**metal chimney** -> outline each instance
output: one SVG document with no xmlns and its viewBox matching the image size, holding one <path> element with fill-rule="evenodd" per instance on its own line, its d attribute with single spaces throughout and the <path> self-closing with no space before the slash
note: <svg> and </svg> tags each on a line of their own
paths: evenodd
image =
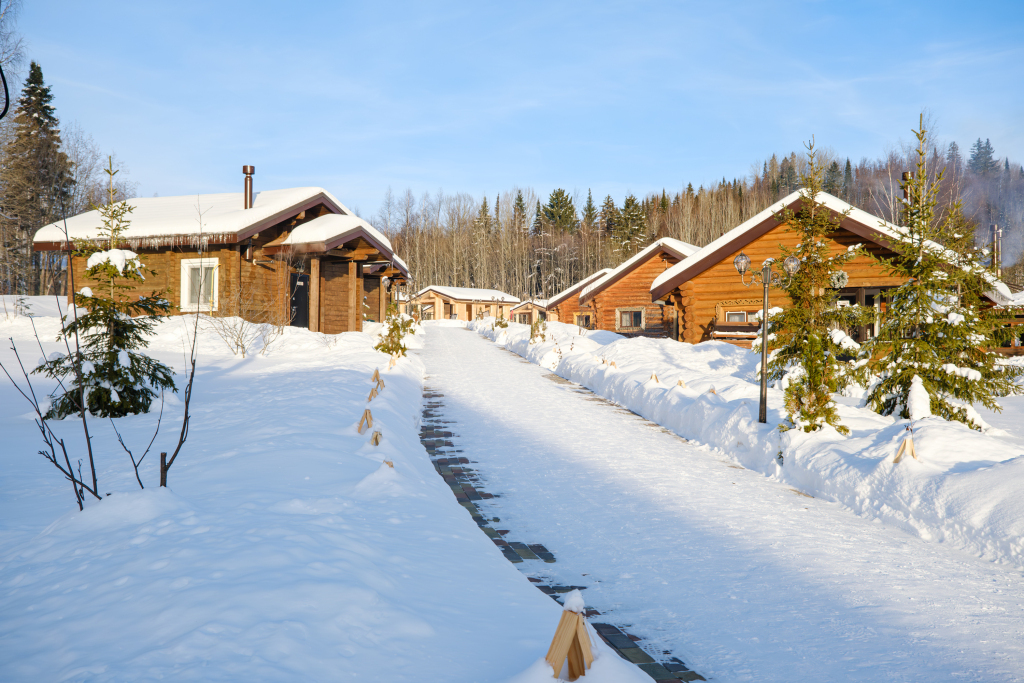
<svg viewBox="0 0 1024 683">
<path fill-rule="evenodd" d="M 1002 231 L 997 224 L 991 224 L 993 247 L 992 262 L 993 266 L 993 270 L 996 277 L 1001 277 L 1001 259 L 1002 255 L 1001 244 Z"/>
<path fill-rule="evenodd" d="M 252 176 L 255 171 L 254 166 L 246 165 L 242 167 L 245 175 L 243 199 L 244 209 L 250 209 L 253 205 L 253 183 Z"/>
</svg>

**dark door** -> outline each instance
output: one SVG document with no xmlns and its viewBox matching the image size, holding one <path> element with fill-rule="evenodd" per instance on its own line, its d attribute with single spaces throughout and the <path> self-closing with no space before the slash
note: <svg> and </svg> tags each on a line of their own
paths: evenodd
<svg viewBox="0 0 1024 683">
<path fill-rule="evenodd" d="M 300 327 L 309 328 L 309 274 L 292 273 L 291 276 L 291 316 L 290 325 Z"/>
</svg>

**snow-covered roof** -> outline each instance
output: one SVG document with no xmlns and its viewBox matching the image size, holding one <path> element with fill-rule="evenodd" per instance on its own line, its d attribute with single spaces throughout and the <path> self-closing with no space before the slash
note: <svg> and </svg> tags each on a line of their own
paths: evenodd
<svg viewBox="0 0 1024 683">
<path fill-rule="evenodd" d="M 780 200 L 673 266 L 657 277 L 651 285 L 652 300 L 659 300 L 678 286 L 717 263 L 723 258 L 777 226 L 776 215 L 787 207 L 791 207 L 808 195 L 803 187 Z M 848 213 L 844 225 L 864 237 L 882 242 L 902 240 L 905 236 L 906 229 L 886 221 L 825 192 L 819 192 L 815 200 L 838 214 Z M 989 273 L 984 273 L 985 277 L 994 288 L 985 294 L 997 304 L 1024 303 L 1024 295 L 1017 300 L 1007 286 Z M 924 247 L 946 255 L 947 250 L 936 242 L 926 241 Z M 851 220 L 860 227 L 850 225 Z"/>
<path fill-rule="evenodd" d="M 665 237 L 656 241 L 599 279 L 586 286 L 580 294 L 581 303 L 591 298 L 599 292 L 615 282 L 649 258 L 662 251 L 668 252 L 680 260 L 684 260 L 701 249 L 697 246 L 672 238 Z"/>
<path fill-rule="evenodd" d="M 518 298 L 499 290 L 443 286 L 428 286 L 417 292 L 416 297 L 418 298 L 428 291 L 432 291 L 445 297 L 456 300 L 489 303 L 493 301 L 516 303 L 520 302 Z"/>
<path fill-rule="evenodd" d="M 386 248 L 389 253 L 392 249 L 390 241 L 367 222 L 359 217 L 351 214 L 327 214 L 310 220 L 295 227 L 285 240 L 280 243 L 284 245 L 315 244 L 322 243 L 345 242 L 361 233 L 365 234 Z"/>
<path fill-rule="evenodd" d="M 127 201 L 134 209 L 129 216 L 131 223 L 124 238 L 133 248 L 179 244 L 197 245 L 209 241 L 237 241 L 276 223 L 293 213 L 323 203 L 339 214 L 352 214 L 347 208 L 327 191 L 318 187 L 303 187 L 256 192 L 254 196 L 253 208 L 244 209 L 242 192 L 165 197 L 134 198 Z M 67 236 L 73 239 L 96 239 L 102 222 L 98 211 L 92 210 L 67 219 Z M 43 226 L 35 235 L 34 243 L 65 243 L 64 221 Z"/>
<path fill-rule="evenodd" d="M 611 272 L 614 269 L 606 268 L 592 274 L 566 289 L 550 298 L 547 304 L 549 308 L 557 305 L 579 290 L 579 289 Z"/>
<path fill-rule="evenodd" d="M 528 300 L 522 301 L 520 303 L 512 307 L 512 312 L 519 308 L 532 304 L 537 307 L 544 309 L 546 309 L 548 303 L 548 299 L 532 299 Z"/>
</svg>

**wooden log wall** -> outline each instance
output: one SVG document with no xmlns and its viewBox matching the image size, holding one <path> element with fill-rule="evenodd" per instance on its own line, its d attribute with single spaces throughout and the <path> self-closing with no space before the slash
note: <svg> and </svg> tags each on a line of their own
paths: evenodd
<svg viewBox="0 0 1024 683">
<path fill-rule="evenodd" d="M 674 336 L 675 324 L 675 312 L 666 312 L 664 306 L 651 301 L 650 288 L 655 278 L 677 263 L 678 259 L 664 252 L 658 252 L 634 268 L 620 279 L 599 292 L 591 301 L 596 315 L 594 321 L 597 329 L 612 331 L 632 336 L 648 336 L 653 337 Z M 617 310 L 624 308 L 633 309 L 642 308 L 644 312 L 645 327 L 642 331 L 632 332 L 623 332 L 616 329 Z"/>
<path fill-rule="evenodd" d="M 766 258 L 774 258 L 781 262 L 781 248 L 794 249 L 799 242 L 799 234 L 784 223 L 750 243 L 735 251 L 682 285 L 674 292 L 683 311 L 682 340 L 691 343 L 710 340 L 718 302 L 724 301 L 761 298 L 763 290 L 761 285 L 743 286 L 732 261 L 742 250 L 751 260 L 751 270 L 758 270 Z M 848 246 L 862 244 L 867 253 L 859 255 L 845 265 L 843 269 L 849 276 L 847 287 L 890 287 L 902 284 L 902 280 L 889 275 L 886 267 L 878 261 L 877 256 L 890 256 L 891 252 L 844 229 L 840 229 L 829 238 L 831 254 L 846 252 Z M 770 305 L 786 308 L 792 303 L 782 289 L 772 288 L 770 292 Z"/>
</svg>

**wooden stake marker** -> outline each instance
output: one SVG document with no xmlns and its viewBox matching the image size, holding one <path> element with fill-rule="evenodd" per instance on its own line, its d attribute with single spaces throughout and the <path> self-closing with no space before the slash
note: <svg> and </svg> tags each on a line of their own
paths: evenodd
<svg viewBox="0 0 1024 683">
<path fill-rule="evenodd" d="M 682 388 L 687 388 L 687 386 L 683 380 L 681 379 L 679 379 L 677 385 L 678 386 Z"/>
<path fill-rule="evenodd" d="M 358 433 L 362 434 L 365 428 L 372 428 L 373 424 L 372 414 L 368 407 L 364 412 L 358 426 Z"/>
<path fill-rule="evenodd" d="M 384 460 L 383 463 L 387 465 L 388 467 L 393 469 L 394 467 L 393 461 L 388 460 Z"/>
<path fill-rule="evenodd" d="M 379 369 L 375 369 L 373 376 L 371 377 L 371 381 L 374 382 L 379 382 L 380 378 Z"/>
<path fill-rule="evenodd" d="M 912 436 L 908 434 L 901 444 L 894 459 L 894 464 L 898 464 L 907 453 L 912 456 L 915 460 L 919 460 L 917 455 Z"/>
<path fill-rule="evenodd" d="M 374 388 L 376 387 L 372 388 L 367 400 L 367 402 L 371 401 L 374 398 L 378 396 L 378 392 L 376 388 Z"/>
<path fill-rule="evenodd" d="M 385 388 L 385 384 L 382 379 L 378 379 L 377 382 L 377 388 L 378 390 L 382 390 Z"/>
<path fill-rule="evenodd" d="M 371 438 L 371 444 L 375 446 L 379 445 L 380 441 L 381 441 L 382 435 L 380 431 L 375 431 Z"/>
<path fill-rule="evenodd" d="M 554 671 L 553 677 L 557 678 L 561 671 L 563 665 L 568 659 L 568 680 L 573 681 L 586 674 L 586 670 L 591 666 L 594 660 L 590 638 L 582 615 L 583 601 L 578 589 L 567 595 L 565 602 L 566 606 L 545 659 Z"/>
<path fill-rule="evenodd" d="M 650 379 L 654 381 L 656 383 L 660 383 L 658 378 L 656 374 L 652 372 L 652 375 Z"/>
</svg>

